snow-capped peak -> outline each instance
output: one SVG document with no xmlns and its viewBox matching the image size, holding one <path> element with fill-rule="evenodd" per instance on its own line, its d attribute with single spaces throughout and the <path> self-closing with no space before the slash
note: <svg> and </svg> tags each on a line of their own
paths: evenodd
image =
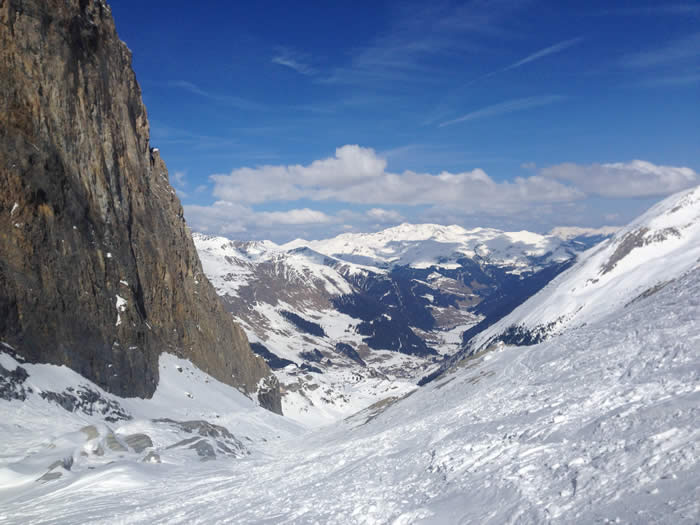
<svg viewBox="0 0 700 525">
<path fill-rule="evenodd" d="M 466 229 L 458 225 L 416 224 L 404 223 L 375 233 L 345 233 L 333 238 L 315 241 L 297 239 L 280 247 L 286 249 L 307 246 L 321 253 L 347 261 L 377 267 L 408 265 L 415 267 L 425 267 L 454 264 L 457 259 L 464 257 L 474 257 L 487 258 L 492 262 L 517 268 L 531 264 L 529 258 L 550 255 L 552 260 L 564 260 L 571 257 L 571 253 L 563 245 L 566 241 L 555 235 L 543 235 L 527 231 L 507 232 L 491 228 Z"/>
</svg>

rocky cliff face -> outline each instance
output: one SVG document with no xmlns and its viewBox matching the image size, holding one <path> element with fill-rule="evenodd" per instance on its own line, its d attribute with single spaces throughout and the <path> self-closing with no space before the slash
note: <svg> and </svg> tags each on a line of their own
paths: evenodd
<svg viewBox="0 0 700 525">
<path fill-rule="evenodd" d="M 158 354 L 168 351 L 192 360 L 196 365 L 218 379 L 259 397 L 268 408 L 280 412 L 279 386 L 263 361 L 252 354 L 245 335 L 224 310 L 202 269 L 165 166 L 158 153 L 149 147 L 149 126 L 128 49 L 118 38 L 109 7 L 100 0 L 0 0 L 0 340 L 12 345 L 29 361 L 65 364 L 116 395 L 149 397 L 158 385 Z"/>
</svg>

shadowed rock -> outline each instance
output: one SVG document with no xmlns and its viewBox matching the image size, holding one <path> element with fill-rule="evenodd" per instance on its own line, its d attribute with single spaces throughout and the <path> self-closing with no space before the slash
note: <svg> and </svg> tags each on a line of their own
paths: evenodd
<svg viewBox="0 0 700 525">
<path fill-rule="evenodd" d="M 148 435 L 144 434 L 131 434 L 133 435 L 128 435 L 123 438 L 124 442 L 132 449 L 137 453 L 140 453 L 146 449 L 153 447 L 153 443 L 151 439 Z"/>
<path fill-rule="evenodd" d="M 131 53 L 117 35 L 110 10 L 102 0 L 7 0 L 0 3 L 0 219 L 0 339 L 11 344 L 29 361 L 66 365 L 110 392 L 122 396 L 151 397 L 158 383 L 158 354 L 167 351 L 192 360 L 195 365 L 223 382 L 255 395 L 259 381 L 272 373 L 262 359 L 253 356 L 244 333 L 222 307 L 203 271 L 164 163 L 149 143 L 149 126 L 138 83 L 131 67 Z M 279 387 L 271 380 L 263 404 L 279 413 Z"/>
</svg>

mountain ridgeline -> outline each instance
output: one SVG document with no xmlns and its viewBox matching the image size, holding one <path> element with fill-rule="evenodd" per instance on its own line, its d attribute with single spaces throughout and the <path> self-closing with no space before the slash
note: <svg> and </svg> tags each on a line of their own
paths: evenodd
<svg viewBox="0 0 700 525">
<path fill-rule="evenodd" d="M 330 419 L 350 413 L 387 396 L 387 380 L 408 389 L 445 359 L 461 352 L 472 336 L 498 321 L 571 265 L 579 253 L 597 241 L 597 234 L 566 237 L 480 228 L 469 230 L 457 226 L 419 225 L 405 224 L 372 234 L 347 234 L 321 241 L 296 240 L 281 246 L 268 241 L 243 242 L 197 234 L 193 236 L 206 272 L 222 298 L 225 308 L 240 322 L 254 343 L 253 348 L 274 370 L 281 383 L 285 413 L 306 421 L 313 412 L 325 414 L 337 409 Z"/>
<path fill-rule="evenodd" d="M 280 413 L 279 384 L 264 361 L 252 353 L 245 334 L 224 309 L 204 273 L 165 166 L 157 150 L 149 146 L 149 125 L 127 46 L 119 40 L 109 7 L 102 0 L 5 0 L 0 3 L 0 255 L 0 339 L 28 361 L 67 365 L 104 389 L 121 396 L 151 397 L 158 385 L 160 353 L 167 352 L 189 359 L 209 375 L 259 398 L 262 405 Z"/>
</svg>

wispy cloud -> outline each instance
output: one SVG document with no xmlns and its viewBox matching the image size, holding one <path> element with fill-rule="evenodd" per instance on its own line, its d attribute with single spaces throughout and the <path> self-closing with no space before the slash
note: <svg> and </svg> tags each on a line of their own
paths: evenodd
<svg viewBox="0 0 700 525">
<path fill-rule="evenodd" d="M 481 76 L 469 83 L 470 85 L 485 79 L 507 71 L 515 69 L 529 63 L 540 59 L 563 51 L 581 42 L 584 38 L 578 37 L 563 41 L 539 50 L 527 56 L 520 60 L 500 69 L 491 72 Z"/>
<path fill-rule="evenodd" d="M 473 111 L 458 118 L 441 123 L 438 127 L 443 127 L 462 122 L 502 115 L 548 105 L 565 100 L 569 97 L 558 95 L 548 95 L 546 96 L 537 96 L 515 99 L 492 105 Z"/>
<path fill-rule="evenodd" d="M 395 91 L 397 81 L 416 83 L 432 82 L 452 74 L 452 70 L 438 66 L 435 57 L 457 56 L 480 49 L 483 44 L 478 38 L 485 35 L 502 37 L 509 34 L 498 26 L 505 14 L 514 12 L 524 1 L 519 0 L 509 0 L 505 2 L 472 2 L 458 7 L 444 2 L 403 5 L 396 7 L 391 25 L 367 45 L 355 49 L 349 64 L 338 67 L 320 82 L 336 84 L 373 84 L 390 83 Z"/>
<path fill-rule="evenodd" d="M 622 59 L 622 65 L 627 68 L 648 68 L 664 66 L 696 58 L 700 56 L 700 31 L 670 42 L 661 48 L 627 55 Z"/>
<path fill-rule="evenodd" d="M 583 40 L 580 36 L 572 39 L 566 40 L 542 49 L 533 53 L 522 59 L 510 65 L 502 70 L 505 71 L 517 68 L 523 65 L 556 53 L 558 53 L 579 43 Z"/>
<path fill-rule="evenodd" d="M 183 188 L 187 185 L 186 180 L 186 173 L 182 171 L 176 171 L 173 176 L 174 182 L 174 184 L 178 187 Z"/>
<path fill-rule="evenodd" d="M 287 48 L 280 48 L 276 56 L 272 58 L 271 62 L 278 65 L 289 68 L 300 74 L 309 76 L 316 74 L 316 69 L 308 64 L 308 57 L 302 54 Z"/>
<path fill-rule="evenodd" d="M 172 87 L 182 89 L 199 96 L 212 100 L 216 102 L 243 110 L 252 111 L 263 111 L 267 109 L 265 105 L 243 98 L 237 96 L 224 94 L 214 93 L 201 88 L 195 84 L 184 80 L 169 81 L 168 85 Z"/>
<path fill-rule="evenodd" d="M 404 220 L 404 217 L 400 213 L 395 210 L 389 210 L 381 208 L 372 208 L 366 212 L 367 217 L 380 223 L 395 223 Z"/>
<path fill-rule="evenodd" d="M 671 15 L 687 16 L 700 15 L 700 4 L 669 4 L 666 5 L 627 7 L 608 9 L 603 10 L 594 14 L 603 15 L 636 16 L 648 16 Z"/>
<path fill-rule="evenodd" d="M 154 119 L 151 123 L 151 142 L 155 145 L 182 145 L 186 146 L 190 149 L 206 151 L 221 150 L 229 151 L 234 148 L 240 147 L 239 141 L 233 137 L 227 137 L 207 135 L 194 133 L 190 131 L 165 125 Z"/>
<path fill-rule="evenodd" d="M 700 83 L 700 71 L 692 72 L 669 75 L 660 75 L 656 77 L 645 80 L 638 84 L 644 87 L 649 87 L 653 88 L 658 87 L 671 87 L 686 86 Z"/>
</svg>

